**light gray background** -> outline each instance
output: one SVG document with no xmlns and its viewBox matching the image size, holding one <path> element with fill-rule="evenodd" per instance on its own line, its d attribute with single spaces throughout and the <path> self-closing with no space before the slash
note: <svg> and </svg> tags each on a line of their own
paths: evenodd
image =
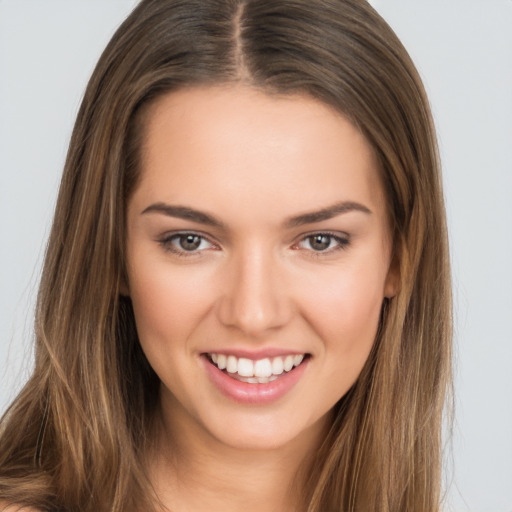
<svg viewBox="0 0 512 512">
<path fill-rule="evenodd" d="M 453 275 L 456 304 L 456 419 L 452 445 L 453 461 L 447 454 L 448 503 L 445 510 L 481 512 L 512 512 L 512 0 L 373 0 L 373 4 L 394 28 L 413 57 L 425 81 L 437 124 L 444 167 L 445 190 L 451 233 Z M 97 58 L 118 24 L 135 4 L 135 0 L 0 0 L 0 411 L 4 410 L 29 373 L 31 361 L 31 319 L 43 251 L 69 136 L 83 90 Z"/>
</svg>

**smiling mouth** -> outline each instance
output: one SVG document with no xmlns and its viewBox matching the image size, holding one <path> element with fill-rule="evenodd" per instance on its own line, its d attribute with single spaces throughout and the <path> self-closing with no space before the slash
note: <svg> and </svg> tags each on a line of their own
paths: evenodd
<svg viewBox="0 0 512 512">
<path fill-rule="evenodd" d="M 308 358 L 310 354 L 291 354 L 283 356 L 253 360 L 246 358 L 239 358 L 233 355 L 229 355 L 213 353 L 207 353 L 206 356 L 210 363 L 233 379 L 243 382 L 254 384 L 264 384 L 275 381 L 283 375 L 288 373 L 298 366 L 302 364 L 304 360 Z"/>
</svg>

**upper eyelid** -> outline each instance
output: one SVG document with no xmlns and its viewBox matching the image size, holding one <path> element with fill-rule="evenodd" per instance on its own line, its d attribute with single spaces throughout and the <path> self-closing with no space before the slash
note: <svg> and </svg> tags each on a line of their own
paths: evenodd
<svg viewBox="0 0 512 512">
<path fill-rule="evenodd" d="M 176 237 L 190 235 L 198 236 L 207 242 L 211 245 L 208 249 L 214 248 L 218 248 L 220 244 L 214 241 L 208 236 L 200 232 L 192 230 L 181 230 L 179 231 L 167 232 L 157 238 L 156 241 L 167 251 L 173 252 L 176 254 L 184 255 L 191 257 L 194 255 L 198 255 L 207 249 L 196 250 L 192 251 L 187 251 L 178 247 L 176 247 L 171 243 Z M 173 245 L 172 249 L 168 246 Z"/>
<path fill-rule="evenodd" d="M 301 235 L 299 239 L 295 242 L 294 241 L 293 247 L 304 250 L 309 253 L 310 253 L 316 257 L 326 256 L 339 250 L 347 249 L 351 242 L 351 237 L 346 233 L 323 231 L 314 231 L 308 234 Z M 298 248 L 297 246 L 305 241 L 310 238 L 318 235 L 331 237 L 333 239 L 337 242 L 337 246 L 320 251 L 316 251 L 313 249 Z"/>
<path fill-rule="evenodd" d="M 348 233 L 344 232 L 324 230 L 317 230 L 306 233 L 303 233 L 296 238 L 297 242 L 301 241 L 313 236 L 322 235 L 329 236 L 338 239 L 342 239 L 350 241 L 351 237 Z"/>
<path fill-rule="evenodd" d="M 176 236 L 193 235 L 198 236 L 208 241 L 213 244 L 216 244 L 216 242 L 212 240 L 212 237 L 200 231 L 192 230 L 180 230 L 176 231 L 168 231 L 157 237 L 159 241 L 163 241 L 171 239 Z"/>
</svg>

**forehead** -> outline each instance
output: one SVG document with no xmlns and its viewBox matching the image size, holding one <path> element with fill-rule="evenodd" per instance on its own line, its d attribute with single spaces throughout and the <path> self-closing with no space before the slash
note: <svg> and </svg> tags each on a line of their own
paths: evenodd
<svg viewBox="0 0 512 512">
<path fill-rule="evenodd" d="M 384 199 L 376 161 L 371 147 L 357 128 L 341 114 L 325 104 L 305 95 L 273 96 L 247 86 L 199 87 L 170 93 L 157 100 L 148 110 L 145 118 L 141 176 L 138 196 L 145 195 L 147 201 L 156 200 L 200 204 L 205 208 L 231 205 L 235 212 L 260 204 L 263 214 L 279 214 L 281 210 L 307 210 L 344 200 L 364 202 L 374 211 L 383 207 Z"/>
</svg>

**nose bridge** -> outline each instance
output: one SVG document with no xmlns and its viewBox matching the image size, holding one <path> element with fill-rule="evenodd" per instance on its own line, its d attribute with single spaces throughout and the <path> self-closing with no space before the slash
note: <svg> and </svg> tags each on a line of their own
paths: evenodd
<svg viewBox="0 0 512 512">
<path fill-rule="evenodd" d="M 290 306 L 283 284 L 282 270 L 276 257 L 270 249 L 257 244 L 252 244 L 237 253 L 230 262 L 228 284 L 224 292 L 220 309 L 221 321 L 226 325 L 233 326 L 252 336 L 260 335 L 268 330 L 277 328 L 285 324 L 289 318 Z"/>
</svg>

